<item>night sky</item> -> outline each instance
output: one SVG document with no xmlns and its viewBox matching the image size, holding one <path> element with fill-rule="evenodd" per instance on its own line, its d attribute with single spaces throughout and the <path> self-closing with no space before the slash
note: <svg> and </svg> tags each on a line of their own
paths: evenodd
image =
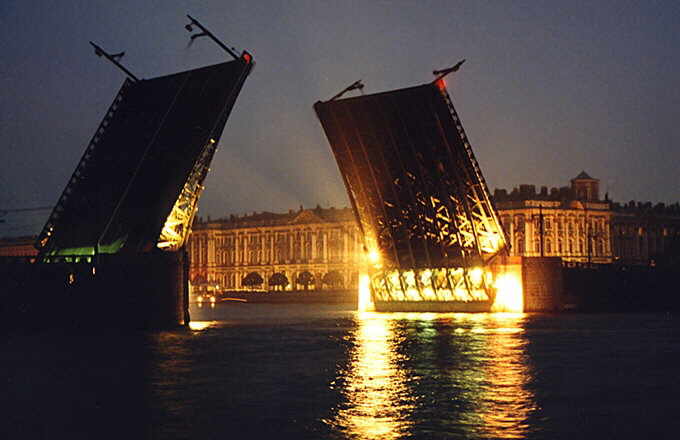
<svg viewBox="0 0 680 440">
<path fill-rule="evenodd" d="M 231 46 L 252 52 L 257 64 L 244 87 L 223 135 L 201 202 L 201 215 L 214 217 L 256 211 L 283 211 L 300 206 L 344 206 L 348 204 L 341 178 L 312 106 L 318 99 L 327 99 L 356 79 L 363 79 L 366 94 L 430 82 L 432 70 L 448 67 L 464 57 L 468 61 L 447 84 L 490 188 L 511 188 L 521 183 L 562 187 L 582 170 L 601 180 L 601 191 L 617 201 L 642 200 L 673 202 L 680 200 L 680 125 L 676 120 L 680 103 L 680 1 L 533 1 L 529 2 L 433 1 L 374 2 L 362 1 L 110 1 L 5 1 L 0 2 L 0 146 L 0 210 L 54 205 L 125 76 L 113 66 L 95 55 L 87 42 L 92 39 L 109 52 L 126 51 L 122 62 L 139 77 L 147 78 L 225 61 L 227 55 L 207 39 L 199 39 L 189 47 L 185 13 L 190 13 Z M 38 233 L 49 211 L 24 216 L 8 214 L 0 225 L 0 236 Z"/>
</svg>

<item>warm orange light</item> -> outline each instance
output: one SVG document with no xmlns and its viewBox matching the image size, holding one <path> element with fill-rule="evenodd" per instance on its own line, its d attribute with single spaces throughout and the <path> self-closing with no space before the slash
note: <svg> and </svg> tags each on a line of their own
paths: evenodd
<svg viewBox="0 0 680 440">
<path fill-rule="evenodd" d="M 404 438 L 410 424 L 408 415 L 413 409 L 413 401 L 407 401 L 404 397 L 409 395 L 409 390 L 406 384 L 406 374 L 399 369 L 397 359 L 399 355 L 395 349 L 393 321 L 390 315 L 359 312 L 357 316 L 358 327 L 355 334 L 355 346 L 350 359 L 352 360 L 343 391 L 348 401 L 348 406 L 339 410 L 334 422 L 348 431 L 348 437 L 359 439 L 374 439 L 387 440 Z"/>
<path fill-rule="evenodd" d="M 359 274 L 358 301 L 358 311 L 374 311 L 374 304 L 371 296 L 370 283 L 370 279 L 368 275 L 364 273 Z"/>
<path fill-rule="evenodd" d="M 489 314 L 487 322 L 484 328 L 488 331 L 482 337 L 486 342 L 484 349 L 485 354 L 482 373 L 487 384 L 482 393 L 476 410 L 482 421 L 480 432 L 482 438 L 525 438 L 528 433 L 528 419 L 536 407 L 535 397 L 530 388 L 531 373 L 526 353 L 526 338 L 523 333 L 523 315 L 503 314 Z"/>
<path fill-rule="evenodd" d="M 215 324 L 215 321 L 190 321 L 189 326 L 190 329 L 196 331 L 201 331 L 206 329 L 210 327 Z"/>
<path fill-rule="evenodd" d="M 372 249 L 368 251 L 367 257 L 370 264 L 379 269 L 382 266 L 381 261 L 380 254 L 377 250 L 373 249 Z"/>
<path fill-rule="evenodd" d="M 477 267 L 472 269 L 469 272 L 469 279 L 475 287 L 476 286 L 480 286 L 482 282 L 483 278 L 484 272 L 482 268 Z"/>
<path fill-rule="evenodd" d="M 523 292 L 521 279 L 518 274 L 509 273 L 505 273 L 498 276 L 496 280 L 496 297 L 492 309 L 493 312 L 523 312 Z"/>
</svg>

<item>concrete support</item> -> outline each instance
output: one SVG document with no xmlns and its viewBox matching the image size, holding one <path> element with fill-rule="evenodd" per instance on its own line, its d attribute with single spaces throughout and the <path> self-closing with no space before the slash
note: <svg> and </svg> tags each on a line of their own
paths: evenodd
<svg viewBox="0 0 680 440">
<path fill-rule="evenodd" d="M 65 258 L 47 263 L 20 262 L 0 269 L 0 298 L 3 304 L 5 320 L 0 326 L 6 325 L 10 328 L 41 327 L 57 327 L 143 329 L 166 329 L 188 324 L 188 259 L 185 251 L 125 255 L 101 255 L 96 268 L 89 262 L 74 262 Z"/>
<path fill-rule="evenodd" d="M 564 293 L 564 284 L 561 260 L 559 257 L 524 257 L 522 260 L 522 272 L 524 299 L 524 312 L 538 312 L 557 311 L 562 308 Z"/>
</svg>

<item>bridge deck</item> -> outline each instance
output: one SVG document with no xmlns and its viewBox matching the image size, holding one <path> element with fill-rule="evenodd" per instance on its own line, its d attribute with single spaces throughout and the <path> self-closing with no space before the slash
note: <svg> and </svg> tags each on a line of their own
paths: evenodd
<svg viewBox="0 0 680 440">
<path fill-rule="evenodd" d="M 164 223 L 197 161 L 211 140 L 218 141 L 236 98 L 252 65 L 249 59 L 242 58 L 233 61 L 152 79 L 135 82 L 126 80 L 91 141 L 36 243 L 42 254 L 93 254 L 97 242 L 101 253 L 114 253 L 123 249 L 130 252 L 147 251 L 155 246 Z"/>
<path fill-rule="evenodd" d="M 484 266 L 505 246 L 503 233 L 482 175 L 457 114 L 442 82 L 438 82 L 376 94 L 316 103 L 314 107 L 324 129 L 339 167 L 362 232 L 370 263 L 370 285 L 375 305 L 397 303 L 402 310 L 407 304 L 444 303 L 464 305 L 474 303 L 487 310 L 494 299 L 492 275 Z"/>
</svg>

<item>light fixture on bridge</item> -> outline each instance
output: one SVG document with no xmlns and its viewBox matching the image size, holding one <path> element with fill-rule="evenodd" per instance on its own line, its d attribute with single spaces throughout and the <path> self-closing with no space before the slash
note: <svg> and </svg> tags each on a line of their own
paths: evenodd
<svg viewBox="0 0 680 440">
<path fill-rule="evenodd" d="M 96 44 L 91 41 L 90 40 L 90 44 L 94 47 L 95 55 L 99 57 L 104 57 L 125 73 L 129 78 L 135 82 L 139 79 L 125 67 L 119 61 L 126 53 L 123 51 L 116 54 L 110 54 Z"/>
<path fill-rule="evenodd" d="M 195 39 L 202 37 L 208 37 L 235 59 L 243 58 L 249 64 L 253 56 L 244 51 L 242 57 L 238 56 L 234 47 L 229 48 L 204 26 L 199 21 L 187 14 L 190 21 L 191 22 L 185 25 L 185 29 L 189 32 L 194 32 L 194 26 L 196 26 L 201 32 L 191 35 L 189 45 L 193 43 Z"/>
</svg>

